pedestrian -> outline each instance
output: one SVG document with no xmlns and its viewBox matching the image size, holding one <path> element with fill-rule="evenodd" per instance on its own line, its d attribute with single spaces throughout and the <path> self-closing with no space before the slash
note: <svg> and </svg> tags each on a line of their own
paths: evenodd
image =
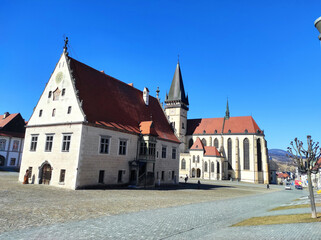
<svg viewBox="0 0 321 240">
<path fill-rule="evenodd" d="M 188 175 L 186 173 L 186 176 L 184 180 L 185 180 L 185 183 L 187 183 L 188 179 Z"/>
<path fill-rule="evenodd" d="M 199 179 L 198 181 L 198 189 L 200 189 L 200 188 L 201 183 Z"/>
<path fill-rule="evenodd" d="M 24 174 L 24 179 L 23 184 L 29 184 L 28 180 L 29 176 L 29 171 L 27 168 L 25 175 Z"/>
<path fill-rule="evenodd" d="M 269 184 L 267 184 L 267 189 L 269 189 Z"/>
</svg>

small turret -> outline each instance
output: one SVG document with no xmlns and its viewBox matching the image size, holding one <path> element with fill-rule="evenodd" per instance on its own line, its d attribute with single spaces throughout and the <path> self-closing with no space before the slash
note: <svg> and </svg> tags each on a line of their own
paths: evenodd
<svg viewBox="0 0 321 240">
<path fill-rule="evenodd" d="M 227 98 L 226 112 L 225 119 L 229 119 L 230 117 L 229 107 L 228 103 L 228 99 Z"/>
</svg>

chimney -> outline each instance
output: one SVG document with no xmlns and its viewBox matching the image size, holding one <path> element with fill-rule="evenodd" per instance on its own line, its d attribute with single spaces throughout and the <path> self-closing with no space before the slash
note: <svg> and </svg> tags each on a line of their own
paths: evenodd
<svg viewBox="0 0 321 240">
<path fill-rule="evenodd" d="M 10 115 L 9 112 L 5 112 L 3 116 L 3 120 L 4 119 Z"/>
<path fill-rule="evenodd" d="M 148 88 L 145 87 L 143 91 L 143 99 L 146 105 L 148 106 L 149 104 L 149 92 Z"/>
</svg>

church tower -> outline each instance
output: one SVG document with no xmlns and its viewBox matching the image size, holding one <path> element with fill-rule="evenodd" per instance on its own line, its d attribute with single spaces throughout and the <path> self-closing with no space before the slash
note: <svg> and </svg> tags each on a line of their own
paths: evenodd
<svg viewBox="0 0 321 240">
<path fill-rule="evenodd" d="M 185 152 L 185 139 L 187 128 L 187 111 L 189 110 L 189 106 L 188 97 L 185 93 L 181 72 L 180 68 L 179 61 L 178 61 L 172 82 L 169 93 L 166 94 L 165 107 L 165 112 L 167 116 L 169 121 L 173 127 L 177 136 L 182 143 L 180 146 L 180 152 Z"/>
</svg>

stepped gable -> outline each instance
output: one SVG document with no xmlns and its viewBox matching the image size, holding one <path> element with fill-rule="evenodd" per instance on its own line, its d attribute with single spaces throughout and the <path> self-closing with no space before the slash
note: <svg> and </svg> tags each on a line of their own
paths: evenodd
<svg viewBox="0 0 321 240">
<path fill-rule="evenodd" d="M 187 120 L 187 135 L 200 134 L 218 134 L 222 133 L 223 123 L 224 121 L 224 126 L 223 133 L 245 133 L 245 129 L 249 133 L 262 133 L 261 129 L 259 128 L 254 119 L 250 116 L 246 116 L 242 117 L 229 117 L 228 119 L 220 118 L 213 118 L 195 119 L 191 119 Z"/>
<path fill-rule="evenodd" d="M 88 122 L 92 124 L 112 128 L 137 134 L 140 133 L 140 123 L 146 121 L 153 121 L 154 128 L 159 138 L 179 143 L 179 141 L 171 128 L 157 99 L 149 95 L 149 105 L 146 105 L 143 99 L 143 92 L 102 72 L 94 69 L 68 56 L 70 60 L 69 66 L 72 71 L 72 75 L 75 79 L 75 86 L 78 91 L 78 95 L 79 99 L 82 103 L 82 108 Z"/>
</svg>

